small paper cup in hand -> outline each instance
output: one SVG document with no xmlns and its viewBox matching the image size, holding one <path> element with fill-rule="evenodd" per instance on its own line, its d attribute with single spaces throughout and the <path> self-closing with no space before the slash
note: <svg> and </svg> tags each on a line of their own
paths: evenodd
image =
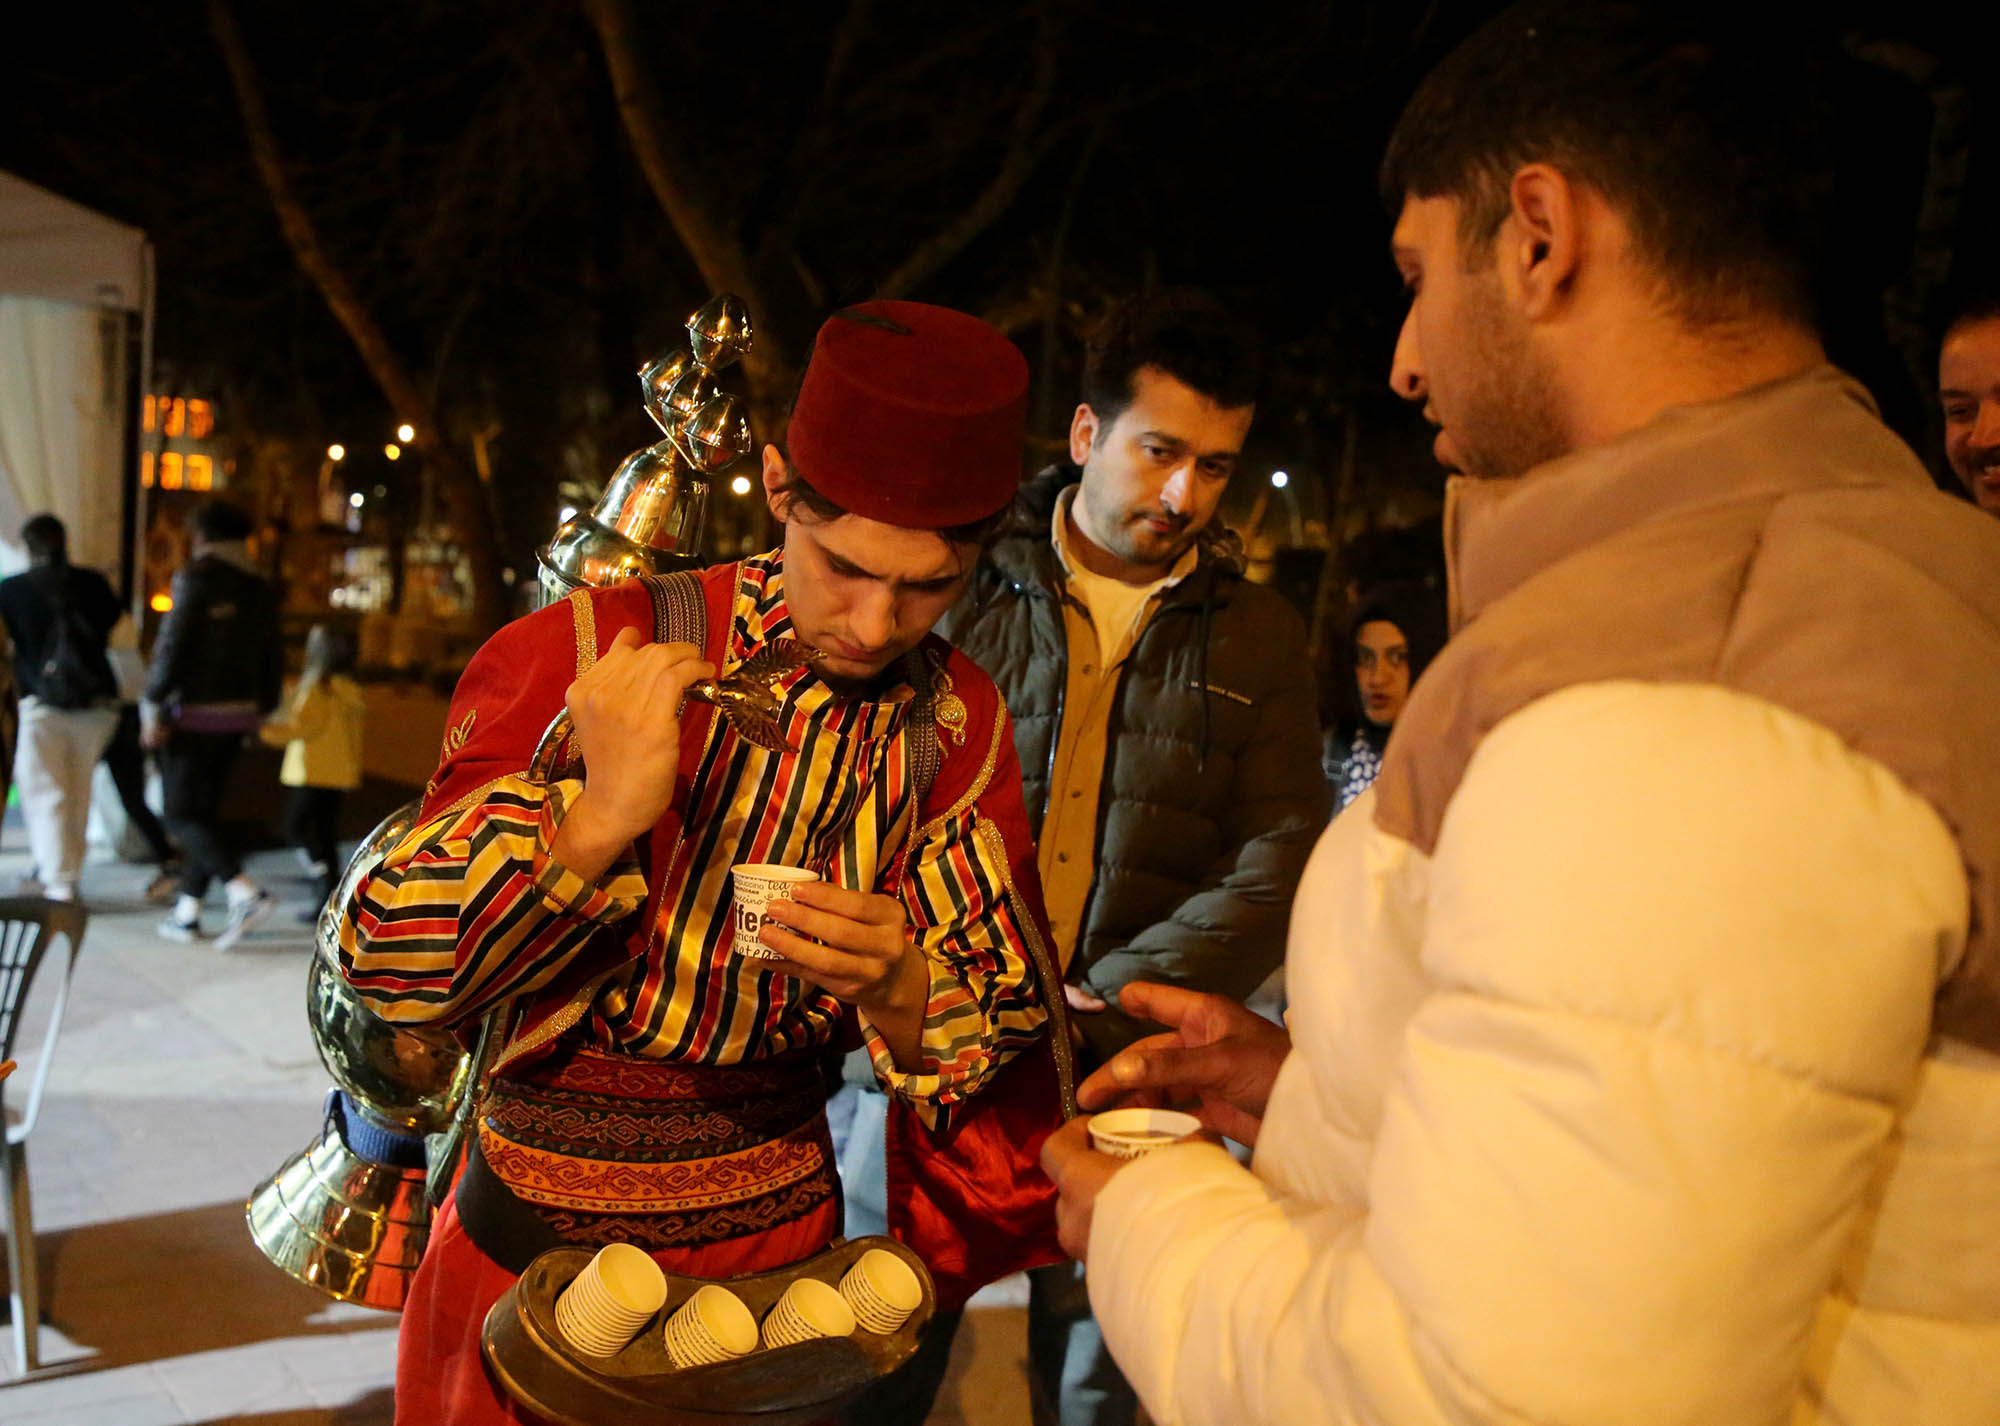
<svg viewBox="0 0 2000 1426">
<path fill-rule="evenodd" d="M 741 1357 L 755 1349 L 758 1339 L 757 1321 L 748 1307 L 731 1291 L 714 1283 L 702 1286 L 668 1318 L 664 1331 L 666 1349 L 675 1365 L 683 1368 Z"/>
<path fill-rule="evenodd" d="M 839 1292 L 852 1309 L 861 1327 L 872 1333 L 885 1334 L 894 1332 L 922 1303 L 922 1286 L 917 1274 L 901 1256 L 877 1247 L 864 1253 L 847 1272 L 840 1283 Z"/>
<path fill-rule="evenodd" d="M 830 1285 L 813 1278 L 801 1278 L 792 1282 L 762 1322 L 762 1342 L 765 1348 L 775 1348 L 818 1337 L 840 1337 L 850 1335 L 857 1327 L 854 1312 L 840 1292 Z"/>
<path fill-rule="evenodd" d="M 739 864 L 732 868 L 733 894 L 733 946 L 736 954 L 752 958 L 783 959 L 779 954 L 762 943 L 757 936 L 765 920 L 766 907 L 773 900 L 789 899 L 793 888 L 801 883 L 820 880 L 819 874 L 808 869 L 772 864 Z"/>
<path fill-rule="evenodd" d="M 663 1272 L 648 1254 L 629 1244 L 613 1243 L 600 1250 L 561 1294 L 555 1305 L 556 1323 L 567 1341 L 580 1352 L 593 1357 L 609 1357 L 626 1347 L 664 1303 L 667 1287 Z"/>
<path fill-rule="evenodd" d="M 1089 1122 L 1089 1131 L 1093 1144 L 1099 1151 L 1130 1160 L 1196 1135 L 1201 1122 L 1192 1115 L 1170 1110 L 1143 1108 L 1127 1108 L 1108 1111 L 1092 1117 Z"/>
</svg>

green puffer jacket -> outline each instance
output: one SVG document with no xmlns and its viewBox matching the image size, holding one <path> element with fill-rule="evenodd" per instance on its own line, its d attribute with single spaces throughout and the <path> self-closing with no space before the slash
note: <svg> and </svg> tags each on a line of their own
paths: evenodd
<svg viewBox="0 0 2000 1426">
<path fill-rule="evenodd" d="M 1132 979 L 1173 983 L 1243 999 L 1281 962 L 1293 892 L 1329 809 L 1303 621 L 1280 594 L 1244 580 L 1240 543 L 1225 528 L 1213 526 L 1200 537 L 1197 569 L 1166 593 L 1125 662 L 1113 704 L 1097 834 L 1097 869 L 1066 978 L 1113 1002 L 1111 1010 L 1074 1019 L 1097 1060 L 1157 1028 L 1119 1012 L 1115 993 Z M 1065 691 L 1067 658 L 1061 569 L 1049 537 L 1056 494 L 1081 475 L 1075 467 L 1056 466 L 1025 484 L 991 553 L 937 630 L 983 666 L 1000 686 L 1012 716 L 1032 828 L 1038 833 L 1048 805 L 1050 772 Z"/>
</svg>

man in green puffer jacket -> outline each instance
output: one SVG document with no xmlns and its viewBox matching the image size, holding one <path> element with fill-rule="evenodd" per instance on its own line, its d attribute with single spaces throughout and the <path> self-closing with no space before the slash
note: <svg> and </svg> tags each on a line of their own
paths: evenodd
<svg viewBox="0 0 2000 1426">
<path fill-rule="evenodd" d="M 1253 421 L 1259 360 L 1241 322 L 1205 295 L 1182 291 L 1154 294 L 1116 308 L 1092 340 L 1070 435 L 1070 463 L 1048 468 L 1025 485 L 967 592 L 938 627 L 994 677 L 1009 705 L 1049 916 L 1086 1069 L 1157 1028 L 1116 1009 L 1117 992 L 1133 980 L 1159 981 L 1244 999 L 1279 965 L 1293 892 L 1328 809 L 1304 622 L 1278 593 L 1247 581 L 1240 541 L 1212 520 Z M 1134 1420 L 1136 1403 L 1096 1331 L 1075 1263 L 1031 1273 L 1030 1376 L 1038 1419 L 1074 1426 L 1121 1426 Z M 921 1422 L 938 1384 L 911 1371 L 901 1401 L 870 1403 L 873 1420 Z M 850 1232 L 870 1195 L 866 1172 L 849 1173 Z M 855 1122 L 861 1131 L 880 1107 L 864 1100 Z"/>
</svg>

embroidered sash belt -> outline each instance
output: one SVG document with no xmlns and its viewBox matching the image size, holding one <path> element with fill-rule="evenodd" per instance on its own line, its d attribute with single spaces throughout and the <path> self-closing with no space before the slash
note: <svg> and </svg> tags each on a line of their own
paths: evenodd
<svg viewBox="0 0 2000 1426">
<path fill-rule="evenodd" d="M 803 1217 L 828 1202 L 837 1193 L 821 1073 L 811 1052 L 723 1067 L 646 1059 L 578 1045 L 492 1082 L 477 1133 L 479 1154 L 495 1178 L 563 1240 L 592 1248 L 618 1240 L 652 1251 L 713 1243 L 773 1229 Z"/>
</svg>

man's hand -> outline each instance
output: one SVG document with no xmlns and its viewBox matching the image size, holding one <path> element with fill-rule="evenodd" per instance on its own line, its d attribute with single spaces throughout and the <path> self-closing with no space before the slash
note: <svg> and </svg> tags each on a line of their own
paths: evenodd
<svg viewBox="0 0 2000 1426">
<path fill-rule="evenodd" d="M 891 896 L 843 889 L 823 881 L 798 883 L 790 888 L 790 899 L 770 902 L 758 939 L 785 958 L 792 973 L 863 1011 L 890 1047 L 900 1069 L 911 1070 L 919 1064 L 921 1035 L 930 995 L 928 962 L 910 938 L 903 903 Z"/>
<path fill-rule="evenodd" d="M 1063 987 L 1066 1004 L 1072 1014 L 1095 1014 L 1106 1010 L 1107 1004 L 1102 998 L 1077 985 L 1065 983 Z M 1079 1024 L 1072 1017 L 1069 1022 L 1069 1032 L 1072 1045 L 1078 1049 L 1084 1048 L 1086 1042 Z"/>
<path fill-rule="evenodd" d="M 164 747 L 168 743 L 170 730 L 160 710 L 152 704 L 141 702 L 140 707 L 140 744 L 143 749 L 156 750 Z"/>
<path fill-rule="evenodd" d="M 652 829 L 671 805 L 679 759 L 680 708 L 690 685 L 716 671 L 691 644 L 647 644 L 635 627 L 622 628 L 595 664 L 571 684 L 566 695 L 576 742 L 585 764 L 585 788 L 568 809 L 551 854 L 585 880 L 595 881 L 637 836 Z"/>
<path fill-rule="evenodd" d="M 1192 1101 L 1205 1127 L 1241 1143 L 1255 1145 L 1275 1075 L 1291 1049 L 1287 1031 L 1228 998 L 1155 983 L 1132 982 L 1120 994 L 1120 1005 L 1132 1015 L 1170 1027 L 1168 1033 L 1147 1037 L 1123 1049 L 1078 1087 L 1078 1102 L 1087 1109 L 1104 1109 L 1118 1103 L 1159 1105 Z"/>
<path fill-rule="evenodd" d="M 1064 1250 L 1079 1261 L 1086 1261 L 1095 1200 L 1113 1174 L 1128 1162 L 1094 1149 L 1088 1131 L 1089 1118 L 1084 1115 L 1060 1127 L 1045 1140 L 1040 1156 L 1041 1167 L 1059 1189 L 1057 1216 L 1059 1241 Z"/>
</svg>

